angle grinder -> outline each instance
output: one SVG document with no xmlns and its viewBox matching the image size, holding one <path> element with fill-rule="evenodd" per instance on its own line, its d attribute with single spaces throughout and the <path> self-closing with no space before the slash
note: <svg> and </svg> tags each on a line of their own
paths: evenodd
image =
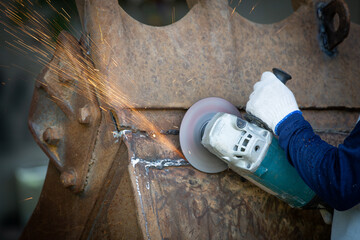
<svg viewBox="0 0 360 240">
<path fill-rule="evenodd" d="M 292 207 L 303 208 L 317 206 L 316 195 L 305 183 L 299 175 L 296 170 L 288 161 L 285 153 L 280 147 L 276 138 L 270 129 L 259 119 L 249 114 L 244 120 L 238 109 L 229 102 L 223 99 L 215 97 L 210 97 L 199 101 L 192 105 L 186 113 L 182 121 L 180 128 L 180 143 L 183 154 L 193 167 L 205 173 L 216 173 L 221 172 L 229 168 L 235 172 L 264 190 L 286 202 Z M 287 80 L 291 79 L 291 76 L 279 69 L 272 69 L 276 77 L 285 84 Z"/>
</svg>

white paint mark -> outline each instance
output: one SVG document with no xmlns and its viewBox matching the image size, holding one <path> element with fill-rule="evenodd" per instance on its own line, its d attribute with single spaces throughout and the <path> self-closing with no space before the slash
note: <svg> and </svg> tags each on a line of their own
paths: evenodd
<svg viewBox="0 0 360 240">
<path fill-rule="evenodd" d="M 131 131 L 129 130 L 124 130 L 120 131 L 113 131 L 112 133 L 114 138 L 119 138 L 117 139 L 124 137 L 127 141 L 127 133 L 131 133 Z M 118 142 L 118 140 L 115 141 Z"/>
<path fill-rule="evenodd" d="M 144 160 L 146 159 L 135 158 L 135 156 L 134 155 L 131 159 L 131 163 L 134 169 L 136 165 L 140 163 L 145 167 L 147 175 L 148 173 L 148 169 L 151 168 L 162 169 L 165 167 L 170 167 L 185 166 L 190 164 L 185 160 L 183 159 L 175 159 L 177 160 L 171 159 L 160 159 L 152 161 Z"/>
<path fill-rule="evenodd" d="M 134 169 L 136 165 L 138 162 L 139 164 L 140 159 L 138 157 L 137 159 L 131 158 L 131 162 Z"/>
<path fill-rule="evenodd" d="M 144 218 L 145 224 L 146 233 L 149 240 L 150 238 L 148 227 L 148 224 L 146 215 L 143 204 L 142 196 L 139 185 L 138 176 L 137 176 L 135 177 L 136 181 L 137 192 L 139 197 L 141 208 L 142 214 Z"/>
</svg>

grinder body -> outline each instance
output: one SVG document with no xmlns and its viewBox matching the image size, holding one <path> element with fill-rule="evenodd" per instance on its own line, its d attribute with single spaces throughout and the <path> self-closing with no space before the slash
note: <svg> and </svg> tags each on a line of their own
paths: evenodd
<svg viewBox="0 0 360 240">
<path fill-rule="evenodd" d="M 252 182 L 264 190 L 286 202 L 292 207 L 303 208 L 309 205 L 316 196 L 316 195 L 305 183 L 299 175 L 296 170 L 288 161 L 285 153 L 280 147 L 277 140 L 270 131 L 261 128 L 256 125 L 246 121 L 239 117 L 228 113 L 217 113 L 211 119 L 202 129 L 201 142 L 204 147 L 224 162 L 234 171 L 243 177 Z"/>
</svg>

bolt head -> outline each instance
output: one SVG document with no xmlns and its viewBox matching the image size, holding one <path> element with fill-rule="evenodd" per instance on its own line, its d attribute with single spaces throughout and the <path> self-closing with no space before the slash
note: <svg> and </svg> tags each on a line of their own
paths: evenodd
<svg viewBox="0 0 360 240">
<path fill-rule="evenodd" d="M 90 108 L 89 106 L 86 106 L 79 109 L 79 120 L 78 118 L 79 123 L 88 125 L 89 124 L 90 124 L 92 119 L 91 115 Z"/>
<path fill-rule="evenodd" d="M 65 62 L 61 61 L 58 64 L 58 77 L 60 82 L 67 84 L 73 84 L 74 82 L 74 75 L 73 71 L 71 67 L 68 63 L 63 63 Z"/>
<path fill-rule="evenodd" d="M 76 177 L 74 171 L 66 171 L 62 172 L 62 173 L 60 177 L 61 182 L 64 186 L 64 187 L 68 188 L 74 186 L 76 182 Z"/>
<path fill-rule="evenodd" d="M 61 138 L 59 129 L 52 127 L 50 127 L 46 129 L 43 134 L 43 140 L 47 143 L 51 145 L 57 145 L 60 139 Z"/>
</svg>

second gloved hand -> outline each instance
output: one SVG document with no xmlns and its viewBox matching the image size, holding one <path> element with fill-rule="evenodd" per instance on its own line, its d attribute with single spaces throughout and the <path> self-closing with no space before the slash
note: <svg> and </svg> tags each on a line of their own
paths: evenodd
<svg viewBox="0 0 360 240">
<path fill-rule="evenodd" d="M 250 95 L 249 100 L 246 106 L 246 111 L 251 114 L 259 118 L 267 124 L 273 131 L 277 135 L 277 126 L 280 125 L 283 120 L 290 115 L 294 113 L 300 113 L 296 100 L 293 94 L 273 73 L 269 72 L 264 72 L 262 75 L 261 80 L 254 85 L 254 92 Z"/>
</svg>

